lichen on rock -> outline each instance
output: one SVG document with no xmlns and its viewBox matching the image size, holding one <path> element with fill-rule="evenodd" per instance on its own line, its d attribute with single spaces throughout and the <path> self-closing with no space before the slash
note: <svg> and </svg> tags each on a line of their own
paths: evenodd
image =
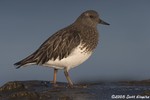
<svg viewBox="0 0 150 100">
<path fill-rule="evenodd" d="M 13 82 L 9 82 L 4 85 L 1 87 L 0 88 L 0 92 L 4 92 L 16 90 L 20 90 L 25 89 L 24 85 L 20 82 L 15 81 Z"/>
</svg>

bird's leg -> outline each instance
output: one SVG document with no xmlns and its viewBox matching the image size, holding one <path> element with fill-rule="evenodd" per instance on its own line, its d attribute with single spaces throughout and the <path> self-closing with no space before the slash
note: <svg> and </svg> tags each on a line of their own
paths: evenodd
<svg viewBox="0 0 150 100">
<path fill-rule="evenodd" d="M 56 81 L 58 69 L 54 69 L 54 70 L 53 83 L 55 87 L 56 85 Z"/>
<path fill-rule="evenodd" d="M 73 82 L 72 82 L 67 69 L 64 69 L 64 73 L 68 82 L 70 87 L 73 87 Z"/>
</svg>

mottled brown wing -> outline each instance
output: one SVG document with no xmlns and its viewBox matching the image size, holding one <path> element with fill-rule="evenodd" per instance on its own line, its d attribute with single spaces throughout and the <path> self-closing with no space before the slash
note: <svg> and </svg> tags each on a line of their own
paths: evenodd
<svg viewBox="0 0 150 100">
<path fill-rule="evenodd" d="M 66 29 L 63 29 L 57 32 L 47 39 L 35 52 L 22 60 L 14 64 L 14 65 L 19 66 L 16 68 L 20 68 L 21 66 L 33 64 L 43 64 L 49 60 L 56 60 L 58 58 L 60 60 L 67 57 L 75 47 L 76 47 L 80 44 L 80 40 L 79 31 L 75 30 L 77 29 L 70 28 L 72 29 L 68 28 L 64 28 Z"/>
<path fill-rule="evenodd" d="M 43 43 L 40 47 L 33 55 L 34 55 L 33 59 L 36 59 L 36 63 L 39 64 L 43 64 L 49 60 L 52 59 L 52 60 L 56 60 L 58 58 L 60 60 L 67 57 L 75 47 L 76 47 L 80 44 L 80 40 L 79 31 L 75 30 L 62 30 L 58 31 L 58 32 L 54 34 Z"/>
</svg>

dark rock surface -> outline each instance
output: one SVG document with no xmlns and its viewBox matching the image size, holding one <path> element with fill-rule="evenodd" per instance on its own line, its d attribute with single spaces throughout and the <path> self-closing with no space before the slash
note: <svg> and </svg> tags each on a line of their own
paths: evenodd
<svg viewBox="0 0 150 100">
<path fill-rule="evenodd" d="M 53 87 L 53 86 L 54 85 L 47 81 L 17 81 L 9 82 L 0 87 L 0 100 L 111 100 L 118 96 L 119 95 L 123 97 L 120 99 L 126 98 L 127 100 L 128 95 L 132 95 L 135 96 L 134 100 L 138 95 L 144 98 L 144 100 L 150 100 L 150 80 L 145 80 L 143 81 L 132 81 L 112 82 L 98 82 L 82 84 L 83 83 L 77 84 L 76 83 L 74 88 L 69 88 L 66 83 L 63 83 L 59 82 L 57 87 Z M 145 97 L 146 95 L 147 97 L 147 98 Z"/>
</svg>

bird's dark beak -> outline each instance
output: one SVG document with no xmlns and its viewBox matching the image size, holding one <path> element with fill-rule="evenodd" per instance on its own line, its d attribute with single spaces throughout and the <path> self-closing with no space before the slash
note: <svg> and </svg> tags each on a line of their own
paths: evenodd
<svg viewBox="0 0 150 100">
<path fill-rule="evenodd" d="M 99 20 L 99 24 L 107 25 L 111 25 L 110 24 L 100 19 Z"/>
</svg>

